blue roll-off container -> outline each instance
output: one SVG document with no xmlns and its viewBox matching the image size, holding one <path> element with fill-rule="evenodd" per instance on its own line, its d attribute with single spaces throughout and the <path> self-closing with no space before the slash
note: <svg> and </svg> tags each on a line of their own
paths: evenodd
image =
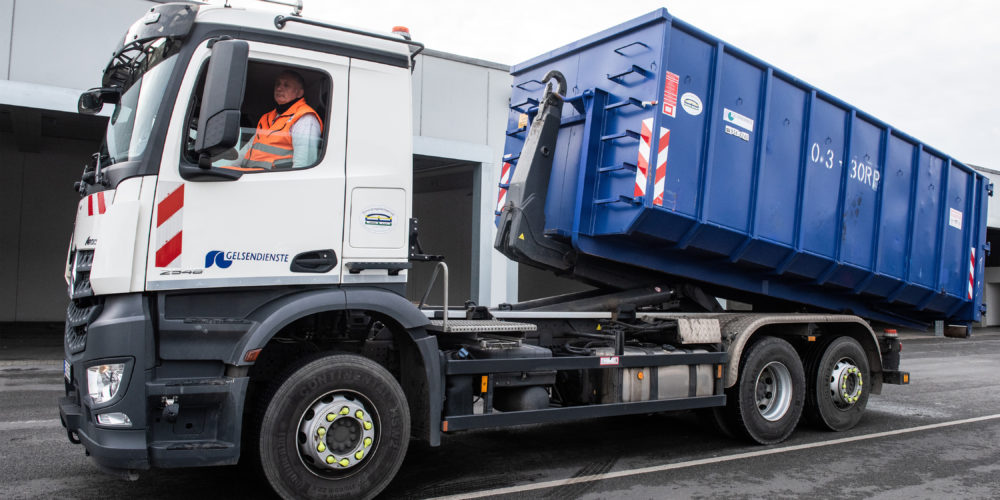
<svg viewBox="0 0 1000 500">
<path fill-rule="evenodd" d="M 549 70 L 559 70 L 569 83 L 545 207 L 545 234 L 569 242 L 576 251 L 703 284 L 722 296 L 766 296 L 898 324 L 923 325 L 935 319 L 964 324 L 980 320 L 986 225 L 986 198 L 992 189 L 986 178 L 967 166 L 862 111 L 670 15 L 664 8 L 515 66 L 504 162 L 515 169 L 526 133 L 526 120 L 533 117 L 544 86 L 539 82 Z M 646 162 L 648 175 L 636 175 Z"/>
</svg>

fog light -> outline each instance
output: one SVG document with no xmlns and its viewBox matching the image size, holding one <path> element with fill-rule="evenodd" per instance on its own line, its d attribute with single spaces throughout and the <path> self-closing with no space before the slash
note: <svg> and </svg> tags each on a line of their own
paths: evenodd
<svg viewBox="0 0 1000 500">
<path fill-rule="evenodd" d="M 124 363 L 113 363 L 87 367 L 88 392 L 95 404 L 101 404 L 111 400 L 118 392 L 125 367 Z"/>
<path fill-rule="evenodd" d="M 111 426 L 118 426 L 129 427 L 131 426 L 131 422 L 128 416 L 124 413 L 118 412 L 112 413 L 97 414 L 97 420 L 100 425 Z"/>
</svg>

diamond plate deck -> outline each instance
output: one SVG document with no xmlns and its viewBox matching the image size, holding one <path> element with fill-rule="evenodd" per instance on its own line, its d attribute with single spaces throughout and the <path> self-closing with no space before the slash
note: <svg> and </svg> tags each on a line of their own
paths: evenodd
<svg viewBox="0 0 1000 500">
<path fill-rule="evenodd" d="M 446 326 L 443 320 L 430 320 L 427 330 L 445 333 L 467 333 L 490 332 L 526 332 L 538 330 L 536 324 L 506 321 L 488 320 L 479 320 L 449 319 Z"/>
</svg>

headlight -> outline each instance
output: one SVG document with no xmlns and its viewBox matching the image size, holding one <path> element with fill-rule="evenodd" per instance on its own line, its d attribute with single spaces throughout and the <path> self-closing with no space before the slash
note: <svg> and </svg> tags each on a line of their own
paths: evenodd
<svg viewBox="0 0 1000 500">
<path fill-rule="evenodd" d="M 93 400 L 95 404 L 101 404 L 111 400 L 118 392 L 125 368 L 125 363 L 116 363 L 93 366 L 87 368 L 88 393 Z"/>
</svg>

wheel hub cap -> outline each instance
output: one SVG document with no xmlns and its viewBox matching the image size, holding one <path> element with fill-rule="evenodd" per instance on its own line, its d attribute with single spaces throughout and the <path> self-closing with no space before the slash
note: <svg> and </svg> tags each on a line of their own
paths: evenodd
<svg viewBox="0 0 1000 500">
<path fill-rule="evenodd" d="M 341 470 L 353 467 L 362 461 L 370 451 L 375 439 L 376 427 L 369 412 L 361 402 L 339 395 L 316 402 L 304 415 L 298 431 L 306 438 L 300 441 L 300 453 L 311 460 L 316 467 Z"/>
<path fill-rule="evenodd" d="M 841 360 L 835 365 L 830 378 L 830 389 L 833 400 L 839 407 L 848 407 L 854 405 L 859 400 L 863 390 L 863 378 L 860 369 L 849 360 Z"/>
<path fill-rule="evenodd" d="M 785 415 L 791 406 L 792 394 L 792 380 L 788 368 L 782 363 L 775 361 L 766 365 L 758 375 L 755 388 L 756 406 L 762 417 L 769 421 L 777 421 Z"/>
</svg>

